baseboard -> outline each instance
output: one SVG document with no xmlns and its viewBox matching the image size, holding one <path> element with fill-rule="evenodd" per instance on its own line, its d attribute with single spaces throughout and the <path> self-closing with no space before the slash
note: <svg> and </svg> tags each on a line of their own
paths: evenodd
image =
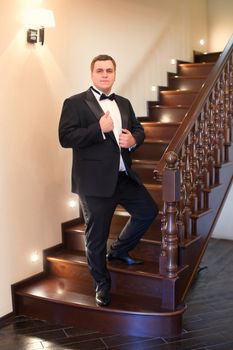
<svg viewBox="0 0 233 350">
<path fill-rule="evenodd" d="M 9 321 L 14 317 L 14 313 L 12 312 L 9 313 L 1 317 L 0 318 L 0 327 L 4 324 Z"/>
</svg>

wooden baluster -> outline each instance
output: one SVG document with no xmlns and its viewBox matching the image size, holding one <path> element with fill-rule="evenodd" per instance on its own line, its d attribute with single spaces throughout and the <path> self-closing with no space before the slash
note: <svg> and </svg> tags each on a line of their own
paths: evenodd
<svg viewBox="0 0 233 350">
<path fill-rule="evenodd" d="M 230 108 L 229 104 L 230 100 L 229 95 L 229 61 L 225 68 L 224 73 L 224 119 L 223 123 L 224 123 L 223 127 L 224 131 L 224 135 L 225 143 L 224 142 L 225 148 L 225 162 L 229 162 L 229 147 L 231 146 L 230 131 L 230 121 L 229 108 Z"/>
<path fill-rule="evenodd" d="M 209 150 L 209 146 L 210 142 L 208 131 L 207 122 L 208 121 L 204 120 L 203 137 L 203 171 L 202 169 L 203 175 L 204 188 L 209 188 L 210 186 L 210 177 L 208 167 Z"/>
<path fill-rule="evenodd" d="M 225 149 L 224 145 L 225 141 L 224 136 L 224 81 L 223 74 L 221 74 L 219 81 L 219 117 L 220 115 L 219 121 L 219 125 L 218 136 L 220 152 L 220 162 L 221 166 L 224 162 L 225 160 Z"/>
<path fill-rule="evenodd" d="M 231 56 L 231 59 L 229 59 L 229 109 L 228 113 L 229 117 L 230 131 L 230 139 L 231 143 L 233 140 L 233 53 Z"/>
<path fill-rule="evenodd" d="M 180 174 L 177 165 L 178 156 L 173 152 L 168 152 L 166 156 L 166 166 L 163 172 L 163 200 L 166 204 L 166 254 L 167 258 L 166 265 L 167 276 L 170 278 L 174 278 L 177 276 L 178 262 L 178 233 L 176 221 L 177 211 L 176 205 L 180 198 Z"/>
<path fill-rule="evenodd" d="M 199 121 L 197 133 L 197 165 L 198 163 L 197 171 L 198 175 L 197 176 L 197 182 L 198 202 L 198 210 L 201 210 L 204 206 L 204 191 L 203 193 L 204 188 L 203 169 L 203 152 L 204 154 L 203 147 L 203 127 L 204 123 L 203 118 L 203 112 L 202 112 L 198 121 Z"/>
<path fill-rule="evenodd" d="M 218 85 L 216 84 L 214 88 L 213 95 L 214 95 L 213 99 L 214 111 L 214 127 L 215 131 L 214 144 L 214 149 L 215 169 L 215 184 L 218 185 L 219 185 L 219 169 L 221 165 L 221 159 L 220 152 L 221 154 L 219 138 L 220 118 L 218 106 Z"/>
<path fill-rule="evenodd" d="M 159 172 L 156 168 L 153 173 L 153 180 L 154 178 L 155 182 L 160 183 L 162 182 L 162 174 L 163 173 Z"/>
<path fill-rule="evenodd" d="M 212 188 L 215 184 L 215 168 L 214 149 L 214 142 L 215 138 L 214 127 L 213 114 L 212 97 L 212 93 L 206 105 L 204 116 L 207 126 L 209 138 L 209 143 L 208 162 L 209 180 L 209 184 Z"/>
<path fill-rule="evenodd" d="M 161 275 L 166 275 L 167 271 L 166 272 L 167 262 L 167 250 L 166 235 L 167 229 L 166 210 L 166 202 L 164 202 L 163 207 L 163 211 L 161 221 L 161 232 L 162 236 L 161 251 L 159 259 L 159 271 Z"/>
<path fill-rule="evenodd" d="M 196 135 L 195 129 L 190 132 L 190 158 L 191 178 L 191 184 L 190 203 L 192 212 L 197 212 L 198 208 L 198 194 L 197 196 L 198 188 L 198 177 L 197 164 L 196 145 L 197 140 Z"/>
<path fill-rule="evenodd" d="M 207 120 L 204 121 L 203 140 L 203 151 L 204 149 L 203 156 L 203 166 L 202 171 L 203 175 L 204 191 L 203 190 L 204 196 L 204 204 L 203 209 L 207 210 L 209 207 L 209 197 L 210 181 L 210 177 L 211 177 L 213 182 L 213 169 L 214 160 L 211 154 L 210 146 L 211 147 L 210 135 L 208 131 Z M 212 173 L 210 174 L 209 168 L 210 170 L 211 168 Z"/>
<path fill-rule="evenodd" d="M 185 236 L 188 240 L 191 238 L 192 232 L 192 222 L 191 215 L 192 215 L 190 199 L 191 187 L 191 179 L 190 158 L 190 145 L 187 143 L 185 147 L 185 163 L 183 180 L 185 192 L 185 206 L 183 212 L 184 223 L 185 229 Z"/>
<path fill-rule="evenodd" d="M 178 203 L 178 214 L 177 219 L 178 235 L 178 239 L 180 243 L 183 243 L 185 239 L 185 232 L 184 217 L 185 197 L 185 188 L 183 180 L 184 161 L 183 160 L 183 147 L 179 159 L 180 179 L 180 199 Z"/>
</svg>

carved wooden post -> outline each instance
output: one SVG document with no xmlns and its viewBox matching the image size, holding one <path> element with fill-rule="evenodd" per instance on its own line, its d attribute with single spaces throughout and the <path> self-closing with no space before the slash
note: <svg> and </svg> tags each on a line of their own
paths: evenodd
<svg viewBox="0 0 233 350">
<path fill-rule="evenodd" d="M 159 259 L 159 271 L 161 275 L 166 275 L 167 254 L 166 248 L 166 229 L 167 225 L 166 214 L 166 204 L 164 201 L 163 210 L 161 221 L 161 230 L 162 238 L 161 251 Z"/>
<path fill-rule="evenodd" d="M 177 164 L 178 157 L 175 152 L 168 152 L 166 156 L 166 166 L 163 172 L 163 201 L 166 202 L 166 223 L 167 221 L 166 230 L 166 270 L 168 278 L 174 278 L 177 276 L 178 242 L 178 233 L 176 219 L 177 211 L 176 204 L 180 197 L 180 176 Z"/>
</svg>

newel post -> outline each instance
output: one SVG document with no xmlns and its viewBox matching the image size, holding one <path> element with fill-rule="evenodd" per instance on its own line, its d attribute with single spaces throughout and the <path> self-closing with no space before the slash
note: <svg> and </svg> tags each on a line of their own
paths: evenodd
<svg viewBox="0 0 233 350">
<path fill-rule="evenodd" d="M 177 210 L 176 206 L 180 198 L 180 173 L 178 167 L 178 155 L 174 152 L 168 152 L 166 155 L 166 165 L 163 171 L 163 200 L 165 203 L 166 210 L 165 213 L 166 226 L 164 231 L 165 235 L 165 240 L 166 262 L 165 266 L 166 270 L 166 275 L 170 278 L 174 278 L 177 276 L 178 264 L 178 231 L 176 219 L 177 214 Z"/>
</svg>

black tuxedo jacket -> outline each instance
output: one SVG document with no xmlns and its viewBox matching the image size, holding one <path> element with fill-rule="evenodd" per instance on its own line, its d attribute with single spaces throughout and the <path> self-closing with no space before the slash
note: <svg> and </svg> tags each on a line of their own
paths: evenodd
<svg viewBox="0 0 233 350">
<path fill-rule="evenodd" d="M 88 196 L 109 197 L 113 195 L 117 183 L 119 170 L 120 152 L 121 152 L 129 177 L 130 176 L 137 181 L 140 182 L 136 174 L 130 169 L 131 165 L 130 150 L 124 148 L 120 149 L 114 136 L 113 132 L 105 133 L 105 140 L 100 128 L 99 121 L 104 112 L 93 94 L 91 89 L 79 94 L 70 97 L 65 100 L 63 106 L 59 126 L 59 139 L 62 146 L 66 148 L 72 148 L 73 152 L 72 179 L 72 192 Z M 129 129 L 137 142 L 137 148 L 144 140 L 144 129 L 136 118 L 132 107 L 128 99 L 116 95 L 115 100 L 119 108 L 122 120 L 122 128 Z"/>
</svg>

